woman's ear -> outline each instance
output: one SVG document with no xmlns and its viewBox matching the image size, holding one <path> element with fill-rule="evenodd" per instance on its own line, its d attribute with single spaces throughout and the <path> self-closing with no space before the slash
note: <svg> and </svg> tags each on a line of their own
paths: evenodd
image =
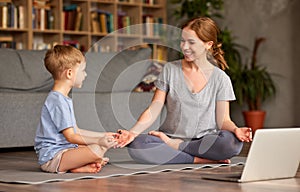
<svg viewBox="0 0 300 192">
<path fill-rule="evenodd" d="M 210 41 L 206 42 L 206 49 L 209 50 L 211 49 L 214 43 L 212 42 L 214 41 Z"/>
</svg>

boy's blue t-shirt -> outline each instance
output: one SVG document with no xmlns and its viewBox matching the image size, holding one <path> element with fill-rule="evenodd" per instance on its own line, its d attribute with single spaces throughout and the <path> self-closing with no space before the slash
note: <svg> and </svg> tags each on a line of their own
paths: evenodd
<svg viewBox="0 0 300 192">
<path fill-rule="evenodd" d="M 53 158 L 59 151 L 70 148 L 76 148 L 78 145 L 68 142 L 62 133 L 63 130 L 70 127 L 73 127 L 76 133 L 76 122 L 74 112 L 72 99 L 63 95 L 59 92 L 51 91 L 48 95 L 44 104 L 42 108 L 41 114 L 41 118 L 37 128 L 34 147 L 36 152 L 38 156 L 38 161 L 40 165 L 44 164 Z"/>
</svg>

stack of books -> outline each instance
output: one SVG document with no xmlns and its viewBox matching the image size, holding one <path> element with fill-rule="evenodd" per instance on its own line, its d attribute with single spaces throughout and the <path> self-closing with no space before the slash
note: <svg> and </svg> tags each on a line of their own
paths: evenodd
<svg viewBox="0 0 300 192">
<path fill-rule="evenodd" d="M 79 6 L 75 4 L 71 4 L 69 5 L 65 5 L 63 9 L 63 15 L 64 13 L 63 20 L 63 25 L 65 30 L 78 31 L 82 31 L 83 19 L 83 14 L 80 6 Z"/>
<path fill-rule="evenodd" d="M 114 31 L 114 18 L 112 13 L 99 9 L 92 9 L 90 12 L 91 16 L 91 20 L 92 32 L 95 33 L 103 33 L 105 34 L 110 33 Z"/>
<path fill-rule="evenodd" d="M 54 29 L 54 21 L 55 19 L 54 14 L 51 8 L 50 1 L 51 0 L 33 0 L 32 17 L 32 23 L 33 29 L 45 30 L 46 29 Z"/>
<path fill-rule="evenodd" d="M 24 6 L 15 6 L 13 3 L 9 2 L 3 2 L 1 3 L 0 4 L 0 27 L 3 28 L 10 28 L 21 29 L 25 28 L 25 24 L 24 17 L 25 17 L 24 10 Z"/>
</svg>

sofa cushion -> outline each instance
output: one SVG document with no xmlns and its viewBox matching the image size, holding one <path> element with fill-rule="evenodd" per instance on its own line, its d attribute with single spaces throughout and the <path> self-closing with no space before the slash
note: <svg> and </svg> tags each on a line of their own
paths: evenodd
<svg viewBox="0 0 300 192">
<path fill-rule="evenodd" d="M 125 50 L 119 53 L 96 53 L 90 52 L 86 53 L 87 67 L 86 66 L 87 77 L 84 83 L 82 88 L 75 91 L 84 92 L 97 92 L 102 93 L 117 92 L 121 92 L 132 91 L 135 87 L 141 80 L 147 69 L 151 63 L 150 59 L 151 53 L 151 48 L 141 48 L 143 49 L 131 50 Z"/>
<path fill-rule="evenodd" d="M 94 131 L 99 131 L 101 132 L 106 131 L 115 132 L 119 129 L 130 129 L 136 122 L 142 112 L 148 107 L 151 102 L 153 96 L 153 92 L 146 92 L 142 93 L 132 92 L 117 92 L 113 93 L 78 93 L 72 95 L 73 99 L 75 113 L 78 126 L 84 129 L 88 129 Z M 152 130 L 157 130 L 160 125 L 160 115 L 157 119 L 147 131 Z"/>
<path fill-rule="evenodd" d="M 151 52 L 151 48 L 141 48 L 143 49 L 131 50 L 126 50 L 119 53 L 96 53 L 90 52 L 86 53 L 87 66 L 86 70 L 88 75 L 83 85 L 82 89 L 76 90 L 82 92 L 100 92 L 100 93 L 132 91 L 139 82 L 140 82 L 147 69 L 151 64 L 150 60 Z M 46 69 L 43 61 L 46 51 L 28 50 L 23 50 L 3 49 L 0 49 L 0 69 L 1 73 L 0 80 L 0 91 L 13 92 L 28 91 L 26 92 L 45 91 L 47 92 L 52 88 L 53 82 L 51 75 Z"/>
<path fill-rule="evenodd" d="M 45 68 L 43 63 L 43 59 L 45 55 L 45 51 L 20 50 L 15 50 L 11 49 L 1 48 L 0 51 L 0 91 L 14 92 L 27 91 L 25 92 L 44 91 L 49 91 L 52 86 L 53 82 L 51 75 Z"/>
</svg>

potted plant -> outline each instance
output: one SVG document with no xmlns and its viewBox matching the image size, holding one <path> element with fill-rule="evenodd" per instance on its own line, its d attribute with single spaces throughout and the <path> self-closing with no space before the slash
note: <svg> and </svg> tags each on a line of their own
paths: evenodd
<svg viewBox="0 0 300 192">
<path fill-rule="evenodd" d="M 275 95 L 276 91 L 275 84 L 270 74 L 265 67 L 261 66 L 257 64 L 257 52 L 259 47 L 261 43 L 265 41 L 265 38 L 256 38 L 255 41 L 250 64 L 246 65 L 238 64 L 240 65 L 235 65 L 229 68 L 228 72 L 232 80 L 233 85 L 235 93 L 237 98 L 237 102 L 242 105 L 246 103 L 248 107 L 248 110 L 243 112 L 245 123 L 245 125 L 252 128 L 254 132 L 258 129 L 263 127 L 265 117 L 266 113 L 262 108 L 262 102 L 271 97 Z"/>
<path fill-rule="evenodd" d="M 187 16 L 187 18 L 191 18 L 199 16 L 216 17 L 222 18 L 222 16 L 218 11 L 222 10 L 224 4 L 223 0 L 171 0 L 171 3 L 181 5 L 174 11 L 174 15 L 178 18 L 183 18 L 181 17 Z"/>
</svg>

